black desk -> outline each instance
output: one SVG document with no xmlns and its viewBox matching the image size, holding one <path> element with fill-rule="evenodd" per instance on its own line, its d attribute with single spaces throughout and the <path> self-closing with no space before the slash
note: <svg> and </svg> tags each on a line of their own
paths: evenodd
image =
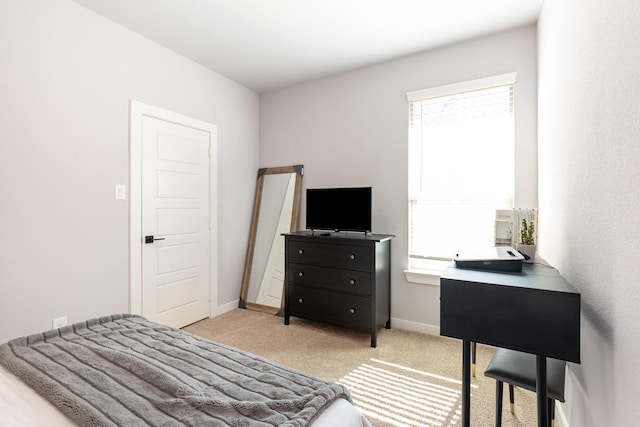
<svg viewBox="0 0 640 427">
<path fill-rule="evenodd" d="M 580 294 L 551 267 L 525 264 L 521 273 L 507 273 L 460 269 L 453 266 L 447 269 L 441 277 L 440 335 L 463 339 L 462 418 L 462 427 L 470 426 L 470 353 L 471 341 L 531 353 L 537 355 L 537 381 L 538 427 L 547 427 L 546 357 L 580 363 Z"/>
</svg>

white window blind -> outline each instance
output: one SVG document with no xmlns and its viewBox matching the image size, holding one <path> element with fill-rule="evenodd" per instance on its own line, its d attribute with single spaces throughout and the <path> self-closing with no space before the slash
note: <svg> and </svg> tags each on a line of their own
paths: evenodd
<svg viewBox="0 0 640 427">
<path fill-rule="evenodd" d="M 513 208 L 514 176 L 514 160 L 513 89 L 515 73 L 407 94 L 410 110 L 409 155 L 409 235 L 410 268 L 419 268 L 424 259 L 451 259 L 457 250 L 464 248 L 493 246 L 495 210 Z"/>
</svg>

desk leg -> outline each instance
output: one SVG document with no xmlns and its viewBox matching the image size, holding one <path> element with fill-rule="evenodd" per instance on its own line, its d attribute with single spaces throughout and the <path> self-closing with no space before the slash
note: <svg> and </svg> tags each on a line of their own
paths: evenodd
<svg viewBox="0 0 640 427">
<path fill-rule="evenodd" d="M 546 357 L 537 354 L 536 358 L 537 400 L 537 409 L 538 427 L 548 427 L 548 417 L 547 386 L 547 374 Z"/>
<path fill-rule="evenodd" d="M 471 359 L 472 373 L 472 377 L 476 378 L 476 357 L 477 343 L 472 341 L 471 346 Z"/>
<path fill-rule="evenodd" d="M 471 342 L 468 340 L 463 340 L 462 357 L 462 400 L 461 427 L 470 427 L 470 379 L 471 371 L 470 373 L 471 365 Z"/>
</svg>

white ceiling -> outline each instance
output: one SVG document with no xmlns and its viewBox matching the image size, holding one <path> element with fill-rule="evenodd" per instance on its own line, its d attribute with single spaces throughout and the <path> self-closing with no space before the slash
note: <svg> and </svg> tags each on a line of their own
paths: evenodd
<svg viewBox="0 0 640 427">
<path fill-rule="evenodd" d="M 543 0 L 73 0 L 84 6 L 259 93 L 385 61 L 470 38 L 536 22 Z"/>
</svg>

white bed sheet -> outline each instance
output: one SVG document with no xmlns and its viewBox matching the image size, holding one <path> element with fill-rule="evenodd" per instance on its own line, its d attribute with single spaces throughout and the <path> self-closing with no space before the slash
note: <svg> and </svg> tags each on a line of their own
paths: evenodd
<svg viewBox="0 0 640 427">
<path fill-rule="evenodd" d="M 45 399 L 7 370 L 4 366 L 0 365 L 0 427 L 67 427 L 77 425 Z M 357 408 L 344 399 L 338 399 L 329 406 L 313 423 L 312 427 L 371 427 L 371 425 Z"/>
</svg>

